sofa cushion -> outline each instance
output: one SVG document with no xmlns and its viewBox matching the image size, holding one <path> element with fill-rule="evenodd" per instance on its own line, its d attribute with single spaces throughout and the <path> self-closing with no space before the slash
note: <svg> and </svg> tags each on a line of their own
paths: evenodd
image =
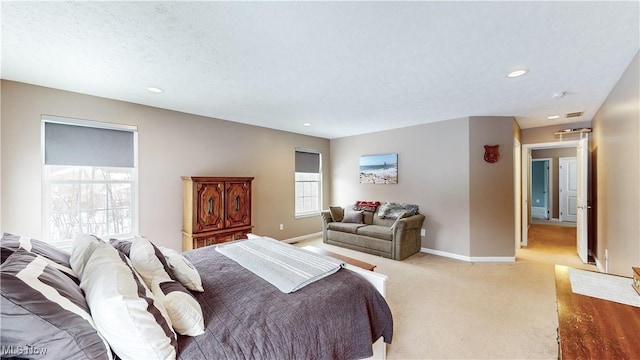
<svg viewBox="0 0 640 360">
<path fill-rule="evenodd" d="M 329 230 L 327 233 L 328 239 L 327 243 L 347 247 L 356 250 L 363 251 L 378 255 L 381 255 L 385 257 L 391 257 L 393 242 L 387 240 L 379 239 L 361 235 Z"/>
<path fill-rule="evenodd" d="M 344 215 L 343 219 L 342 220 L 343 223 L 350 223 L 363 224 L 364 222 L 364 217 L 363 212 L 362 210 L 358 211 L 351 211 L 347 210 Z"/>
<path fill-rule="evenodd" d="M 344 214 L 344 210 L 342 207 L 334 206 L 329 206 L 329 208 L 333 221 L 335 221 L 339 222 L 343 220 Z"/>
<path fill-rule="evenodd" d="M 356 234 L 366 236 L 387 240 L 391 241 L 393 237 L 392 231 L 390 227 L 386 226 L 378 225 L 369 225 L 358 228 Z"/>
<path fill-rule="evenodd" d="M 364 224 L 352 223 L 336 222 L 332 222 L 327 224 L 327 230 L 331 230 L 349 233 L 356 234 L 358 228 L 361 227 L 365 226 Z"/>
</svg>

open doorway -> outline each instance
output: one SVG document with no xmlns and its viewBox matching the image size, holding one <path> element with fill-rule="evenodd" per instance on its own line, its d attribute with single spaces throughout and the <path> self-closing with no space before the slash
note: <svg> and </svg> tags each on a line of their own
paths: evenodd
<svg viewBox="0 0 640 360">
<path fill-rule="evenodd" d="M 553 200 L 553 193 L 552 189 L 554 186 L 552 173 L 553 171 L 553 158 L 538 158 L 535 153 L 540 150 L 532 150 L 531 177 L 530 183 L 531 185 L 531 215 L 532 219 L 543 220 L 550 220 Z"/>
<path fill-rule="evenodd" d="M 577 183 L 575 162 L 576 156 L 576 147 L 563 147 L 539 149 L 531 149 L 531 193 L 532 221 L 539 222 L 542 220 L 554 223 L 561 222 L 565 222 L 565 225 L 575 226 L 576 222 L 575 211 L 576 213 L 575 190 Z M 535 208 L 542 207 L 543 197 L 545 195 L 540 193 L 543 179 L 541 179 L 540 174 L 536 175 L 536 171 L 541 172 L 543 166 L 548 166 L 548 173 L 544 180 L 548 182 L 548 192 L 545 199 L 548 203 L 547 208 L 549 212 L 547 219 L 535 215 L 542 210 Z M 573 159 L 572 166 L 564 161 L 569 159 Z"/>
<path fill-rule="evenodd" d="M 560 222 L 561 217 L 560 192 L 561 187 L 559 183 L 560 170 L 559 165 L 561 157 L 576 157 L 576 170 L 574 175 L 578 192 L 574 202 L 577 214 L 575 220 L 575 251 L 583 263 L 588 263 L 588 240 L 586 231 L 587 225 L 586 211 L 587 207 L 587 192 L 588 140 L 585 138 L 581 140 L 534 144 L 523 144 L 522 149 L 521 206 L 522 223 L 521 245 L 526 247 L 528 243 L 529 231 L 532 224 L 542 221 L 552 223 L 574 225 L 569 221 Z M 546 198 L 539 188 L 534 189 L 533 164 L 538 162 L 543 163 L 542 167 L 549 165 L 549 172 L 545 175 L 550 185 Z M 546 207 L 548 212 L 546 218 L 537 219 L 539 214 L 545 210 L 536 209 L 545 201 L 547 201 Z M 541 159 L 551 159 L 556 161 L 545 162 Z M 550 189 L 556 183 L 555 190 Z"/>
</svg>

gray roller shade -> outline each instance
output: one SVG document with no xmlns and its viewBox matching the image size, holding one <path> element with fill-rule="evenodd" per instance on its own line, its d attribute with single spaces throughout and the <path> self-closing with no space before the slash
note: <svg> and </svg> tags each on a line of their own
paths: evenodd
<svg viewBox="0 0 640 360">
<path fill-rule="evenodd" d="M 44 122 L 44 160 L 47 165 L 94 166 L 117 167 L 135 167 L 134 138 L 134 131 L 108 129 L 51 122 Z"/>
<path fill-rule="evenodd" d="M 320 173 L 320 154 L 316 153 L 305 152 L 296 150 L 295 157 L 295 172 L 304 173 Z"/>
</svg>

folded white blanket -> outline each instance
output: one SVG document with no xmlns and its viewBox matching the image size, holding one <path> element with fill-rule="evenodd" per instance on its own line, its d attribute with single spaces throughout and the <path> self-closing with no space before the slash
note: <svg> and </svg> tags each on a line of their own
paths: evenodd
<svg viewBox="0 0 640 360">
<path fill-rule="evenodd" d="M 265 237 L 261 237 L 217 246 L 216 250 L 236 262 L 243 267 L 275 286 L 284 293 L 291 293 L 315 281 L 337 272 L 344 264 L 340 260 L 306 251 L 289 244 Z"/>
</svg>

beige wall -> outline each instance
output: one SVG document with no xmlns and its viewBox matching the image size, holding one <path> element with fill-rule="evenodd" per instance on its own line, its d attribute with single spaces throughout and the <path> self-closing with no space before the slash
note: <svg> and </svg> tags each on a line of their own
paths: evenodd
<svg viewBox="0 0 640 360">
<path fill-rule="evenodd" d="M 331 144 L 332 204 L 341 205 L 351 204 L 357 200 L 397 201 L 418 204 L 426 219 L 423 227 L 426 231 L 426 236 L 422 238 L 422 247 L 466 256 L 470 256 L 469 247 L 469 131 L 468 118 L 451 120 L 364 135 L 332 139 Z M 399 165 L 398 184 L 388 185 L 359 184 L 359 159 L 361 155 L 381 154 L 397 152 Z"/>
<path fill-rule="evenodd" d="M 514 241 L 515 223 L 514 210 L 515 212 L 514 163 L 513 149 L 514 145 L 514 136 L 513 117 L 470 117 L 469 130 L 470 214 L 470 252 L 472 257 L 515 257 L 515 245 Z M 499 145 L 500 159 L 494 163 L 487 163 L 484 159 L 484 145 Z"/>
<path fill-rule="evenodd" d="M 631 266 L 640 266 L 640 60 L 638 52 L 593 119 L 593 131 L 592 152 L 594 156 L 595 195 L 594 202 L 596 209 L 597 259 L 603 267 L 605 262 L 604 251 L 608 249 L 610 273 L 632 276 Z"/>
<path fill-rule="evenodd" d="M 575 147 L 569 148 L 562 148 L 548 149 L 532 150 L 531 153 L 533 159 L 539 159 L 548 158 L 552 159 L 552 196 L 551 217 L 555 219 L 559 219 L 559 157 L 576 157 L 577 151 Z"/>
<path fill-rule="evenodd" d="M 325 207 L 329 196 L 329 140 L 268 129 L 123 102 L 3 80 L 1 120 L 2 178 L 2 230 L 41 239 L 41 155 L 40 122 L 42 114 L 134 125 L 138 127 L 139 152 L 139 232 L 161 245 L 181 249 L 181 234 L 182 191 L 180 175 L 254 176 L 253 195 L 253 212 L 254 232 L 279 239 L 287 239 L 321 231 L 319 216 L 295 220 L 294 215 L 294 152 L 296 147 L 321 150 L 323 157 Z M 284 224 L 284 231 L 277 230 L 280 223 Z"/>
<path fill-rule="evenodd" d="M 347 205 L 359 200 L 398 201 L 419 204 L 421 213 L 426 216 L 424 227 L 426 235 L 422 240 L 422 247 L 465 257 L 495 257 L 514 256 L 515 247 L 514 178 L 513 158 L 514 132 L 513 117 L 473 117 L 450 120 L 405 128 L 331 140 L 332 204 Z M 399 153 L 399 183 L 395 185 L 381 185 L 359 184 L 358 165 L 360 155 L 379 154 Z M 483 161 L 485 144 L 501 144 L 501 160 L 494 164 L 489 164 Z"/>
<path fill-rule="evenodd" d="M 560 142 L 560 135 L 554 135 L 554 133 L 567 128 L 591 128 L 591 121 L 582 121 L 584 122 L 566 123 L 555 125 L 535 128 L 521 129 L 521 144 L 533 144 L 553 142 Z M 566 135 L 565 133 L 562 140 L 579 140 L 580 136 L 579 134 L 572 134 Z"/>
</svg>

